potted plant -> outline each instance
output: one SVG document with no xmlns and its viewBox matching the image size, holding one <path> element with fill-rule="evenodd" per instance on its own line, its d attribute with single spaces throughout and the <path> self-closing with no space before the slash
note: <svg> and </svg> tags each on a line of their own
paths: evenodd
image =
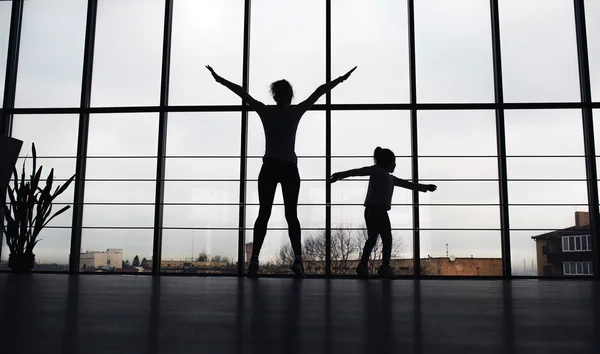
<svg viewBox="0 0 600 354">
<path fill-rule="evenodd" d="M 43 187 L 40 184 L 43 166 L 36 167 L 37 159 L 35 144 L 32 144 L 32 169 L 30 177 L 26 180 L 25 173 L 25 159 L 24 163 L 20 180 L 16 168 L 13 168 L 13 186 L 8 186 L 7 191 L 9 202 L 2 200 L 2 209 L 4 216 L 4 222 L 0 223 L 0 228 L 6 238 L 6 242 L 10 251 L 9 266 L 15 272 L 28 272 L 34 267 L 35 261 L 34 248 L 39 241 L 38 237 L 42 229 L 53 219 L 68 210 L 71 206 L 66 206 L 52 214 L 54 200 L 67 189 L 75 177 L 74 175 L 63 185 L 58 185 L 52 193 L 54 178 L 54 168 L 50 172 Z"/>
</svg>

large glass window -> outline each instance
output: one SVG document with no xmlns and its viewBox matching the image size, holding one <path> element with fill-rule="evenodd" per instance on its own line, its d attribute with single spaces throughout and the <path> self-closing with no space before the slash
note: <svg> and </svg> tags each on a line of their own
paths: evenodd
<svg viewBox="0 0 600 354">
<path fill-rule="evenodd" d="M 123 0 L 119 1 L 105 0 L 99 0 L 98 7 L 94 60 L 94 65 L 92 89 L 92 106 L 157 106 L 159 103 L 162 57 L 164 23 L 164 1 L 158 0 Z"/>
<path fill-rule="evenodd" d="M 427 0 L 423 1 L 415 1 L 415 26 L 417 85 L 417 102 L 494 102 L 492 53 L 489 2 L 476 0 L 447 1 L 443 0 Z"/>
<path fill-rule="evenodd" d="M 591 75 L 592 93 L 593 101 L 600 102 L 600 2 L 596 1 L 585 1 L 586 23 L 587 31 L 590 71 Z"/>
<path fill-rule="evenodd" d="M 24 2 L 22 31 L 20 45 L 16 100 L 15 107 L 78 107 L 80 102 L 81 83 L 85 34 L 86 30 L 86 18 L 87 2 L 77 0 L 34 0 Z"/>
<path fill-rule="evenodd" d="M 44 181 L 52 169 L 54 168 L 55 184 L 62 184 L 75 173 L 78 130 L 78 115 L 14 115 L 12 136 L 24 142 L 17 165 L 20 171 L 23 162 L 26 167 L 26 175 L 29 176 L 32 168 L 31 149 L 32 143 L 35 143 L 37 155 L 37 165 L 43 167 L 42 177 Z M 46 228 L 39 235 L 39 242 L 33 251 L 36 256 L 35 270 L 64 271 L 68 270 L 70 247 L 72 216 L 72 208 L 50 222 Z M 67 205 L 73 205 L 74 184 L 72 184 L 64 193 L 55 200 L 55 211 Z M 2 252 L 2 259 L 7 261 L 9 254 L 8 248 L 4 248 Z"/>
<path fill-rule="evenodd" d="M 332 116 L 332 172 L 336 172 L 373 165 L 373 153 L 377 146 L 391 149 L 395 153 L 397 166 L 394 175 L 400 178 L 410 180 L 412 176 L 410 157 L 411 142 L 410 131 L 410 116 L 408 111 L 333 111 Z M 349 272 L 343 274 L 353 274 L 366 239 L 363 203 L 367 192 L 368 177 L 354 177 L 332 184 L 332 239 L 339 241 L 331 246 L 337 245 L 341 251 L 337 253 L 341 259 L 339 263 L 342 273 L 345 258 L 350 258 Z M 393 237 L 392 262 L 400 274 L 410 274 L 413 268 L 412 257 L 413 248 L 412 229 L 412 192 L 396 187 L 392 201 L 392 207 L 389 213 Z M 379 240 L 371 256 L 371 273 L 376 272 L 382 257 L 380 241 Z M 352 248 L 343 248 L 346 240 L 351 241 Z"/>
<path fill-rule="evenodd" d="M 500 244 L 497 170 L 495 116 L 494 111 L 419 111 L 418 116 L 419 172 L 420 183 L 438 185 L 438 191 L 421 194 L 420 203 L 421 254 L 423 275 L 475 275 L 502 276 L 501 248 Z"/>
<path fill-rule="evenodd" d="M 112 250 L 121 254 L 122 262 L 113 261 L 110 266 L 92 267 L 88 264 L 80 263 L 80 271 L 92 271 L 103 270 L 121 272 L 140 272 L 140 266 L 133 263 L 136 256 L 140 259 L 152 259 L 152 250 L 154 219 L 154 211 L 158 125 L 158 113 L 146 113 L 144 114 L 97 114 L 90 117 L 86 187 L 84 204 L 82 243 L 82 255 L 91 253 L 100 259 L 110 259 Z"/>
<path fill-rule="evenodd" d="M 409 88 L 408 17 L 405 1 L 385 0 L 374 1 L 362 0 L 332 0 L 331 5 L 331 26 L 332 80 L 355 66 L 358 66 L 351 79 L 337 87 L 332 93 L 332 103 L 407 103 L 410 97 Z"/>
<path fill-rule="evenodd" d="M 544 0 L 499 0 L 499 6 L 503 80 L 504 84 L 504 98 L 506 102 L 553 102 L 580 101 L 576 42 L 573 1 L 567 0 L 548 1 Z"/>
<path fill-rule="evenodd" d="M 237 258 L 239 215 L 240 137 L 241 124 L 240 114 L 236 113 L 173 113 L 169 116 L 164 207 L 163 256 L 161 270 L 167 272 L 232 273 L 238 272 L 235 266 Z"/>
<path fill-rule="evenodd" d="M 317 87 L 325 82 L 325 4 L 319 0 L 252 0 L 251 18 L 250 69 L 250 92 L 254 98 L 269 104 L 274 103 L 269 94 L 269 85 L 276 80 L 285 79 L 290 82 L 294 90 L 294 102 L 301 102 L 311 94 Z M 324 103 L 323 96 L 318 103 Z"/>
<path fill-rule="evenodd" d="M 241 84 L 242 74 L 244 0 L 225 1 L 219 0 L 176 0 L 174 4 L 170 80 L 170 105 L 218 104 L 240 104 L 240 99 L 225 88 L 214 82 L 213 78 L 204 66 L 211 64 L 219 74 L 231 81 Z"/>
<path fill-rule="evenodd" d="M 329 69 L 333 79 L 358 66 L 351 78 L 331 91 L 331 136 L 326 136 L 327 115 L 321 106 L 304 114 L 297 131 L 296 150 L 301 181 L 298 207 L 306 272 L 313 275 L 325 273 L 326 230 L 331 227 L 332 271 L 334 275 L 353 275 L 365 241 L 364 204 L 368 177 L 343 180 L 331 186 L 331 224 L 327 224 L 327 163 L 336 172 L 374 164 L 372 153 L 377 146 L 391 149 L 397 156 L 395 176 L 409 180 L 418 173 L 420 183 L 438 185 L 435 193 L 419 193 L 419 256 L 423 275 L 502 276 L 496 113 L 479 105 L 494 102 L 490 2 L 474 0 L 420 0 L 414 2 L 416 100 L 416 126 L 411 126 L 411 112 L 391 105 L 410 102 L 409 15 L 406 1 L 331 0 L 330 11 L 322 0 L 252 0 L 248 9 L 244 0 L 175 0 L 173 6 L 168 109 L 163 213 L 161 272 L 237 274 L 238 249 L 246 249 L 245 268 L 253 246 L 253 228 L 259 209 L 258 182 L 265 146 L 264 127 L 255 111 L 248 114 L 248 131 L 243 133 L 239 97 L 214 81 L 204 65 L 212 65 L 220 75 L 240 85 L 245 64 L 249 71 L 249 93 L 266 104 L 275 104 L 269 92 L 271 82 L 285 78 L 294 86 L 294 104 L 301 102 L 324 83 Z M 529 105 L 504 110 L 505 120 L 512 275 L 536 276 L 592 274 L 590 229 L 581 107 L 540 109 L 541 104 L 567 102 L 581 106 L 574 7 L 572 0 L 499 0 L 499 11 L 504 101 Z M 149 272 L 152 266 L 158 144 L 165 10 L 164 0 L 98 0 L 91 97 L 92 109 L 87 150 L 80 272 Z M 15 103 L 17 110 L 11 133 L 25 142 L 19 162 L 28 162 L 33 141 L 45 171 L 53 167 L 60 183 L 75 173 L 80 113 L 81 87 L 87 16 L 86 0 L 29 0 L 24 2 Z M 392 263 L 400 275 L 413 274 L 414 238 L 412 191 L 396 187 L 390 212 L 393 235 Z M 260 261 L 263 274 L 289 274 L 293 258 L 281 189 L 278 185 Z M 51 222 L 36 250 L 37 269 L 67 270 L 73 210 Z M 585 1 L 593 101 L 600 101 L 599 1 Z M 12 1 L 0 1 L 0 102 L 4 92 Z M 243 63 L 246 9 L 250 13 L 249 62 Z M 59 206 L 73 204 L 74 185 L 56 201 Z M 382 257 L 380 243 L 371 256 L 374 273 Z M 561 250 L 583 259 L 556 262 Z M 594 137 L 600 137 L 599 110 L 594 109 Z M 239 220 L 241 199 L 246 203 L 246 220 Z M 246 181 L 240 182 L 242 161 L 246 165 Z M 418 159 L 418 171 L 413 171 L 413 157 Z M 184 106 L 194 106 L 194 112 L 183 111 Z M 325 57 L 331 51 L 330 69 Z M 3 248 L 2 262 L 9 256 Z"/>
<path fill-rule="evenodd" d="M 578 216 L 578 212 L 587 212 L 587 194 L 585 178 L 585 164 L 582 134 L 581 112 L 577 110 L 511 110 L 505 112 L 508 185 L 509 190 L 512 268 L 514 275 L 544 275 L 542 266 L 543 258 L 537 257 L 538 243 L 545 243 L 547 238 L 560 242 L 560 236 L 556 234 L 568 228 L 589 229 L 589 222 Z M 573 244 L 569 244 L 569 248 L 576 248 L 574 239 Z"/>
<path fill-rule="evenodd" d="M 4 90 L 8 45 L 10 29 L 12 2 L 10 1 L 0 1 L 0 107 L 3 107 Z"/>
</svg>

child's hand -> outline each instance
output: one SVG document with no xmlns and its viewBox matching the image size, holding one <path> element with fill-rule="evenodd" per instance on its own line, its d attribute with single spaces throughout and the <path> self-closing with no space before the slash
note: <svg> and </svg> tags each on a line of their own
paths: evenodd
<svg viewBox="0 0 600 354">
<path fill-rule="evenodd" d="M 428 184 L 430 185 L 426 185 L 426 191 L 427 191 L 431 192 L 436 191 L 437 187 L 437 186 L 433 184 Z"/>
<path fill-rule="evenodd" d="M 334 183 L 341 179 L 341 177 L 339 173 L 334 173 L 330 178 L 330 182 L 333 183 Z"/>
</svg>

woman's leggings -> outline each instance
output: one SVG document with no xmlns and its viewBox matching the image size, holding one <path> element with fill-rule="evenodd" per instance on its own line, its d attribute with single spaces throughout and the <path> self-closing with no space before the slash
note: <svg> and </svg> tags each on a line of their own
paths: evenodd
<svg viewBox="0 0 600 354">
<path fill-rule="evenodd" d="M 297 208 L 300 185 L 300 177 L 296 163 L 265 158 L 258 178 L 259 210 L 259 214 L 254 225 L 253 246 L 252 255 L 258 257 L 266 235 L 268 222 L 271 214 L 277 184 L 281 182 L 285 211 L 285 215 L 288 225 L 289 236 L 294 253 L 297 257 L 301 255 L 301 229 L 297 214 Z"/>
</svg>

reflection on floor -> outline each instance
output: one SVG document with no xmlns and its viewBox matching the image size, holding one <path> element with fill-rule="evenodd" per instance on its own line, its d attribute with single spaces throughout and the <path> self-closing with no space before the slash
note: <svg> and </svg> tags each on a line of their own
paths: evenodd
<svg viewBox="0 0 600 354">
<path fill-rule="evenodd" d="M 0 347 L 2 353 L 332 353 L 573 353 L 600 353 L 600 281 L 559 281 L 427 280 L 367 281 L 335 279 L 257 279 L 202 277 L 163 277 L 108 275 L 22 275 L 0 274 Z"/>
</svg>

